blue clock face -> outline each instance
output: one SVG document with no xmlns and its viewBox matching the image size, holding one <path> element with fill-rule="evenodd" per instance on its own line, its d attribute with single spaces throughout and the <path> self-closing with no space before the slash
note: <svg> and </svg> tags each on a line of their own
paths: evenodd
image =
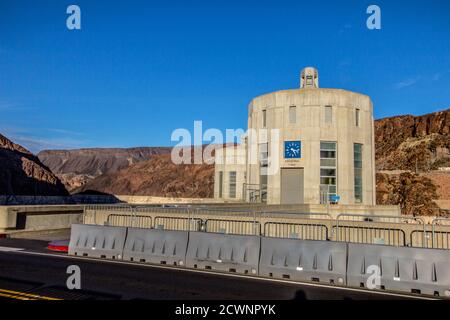
<svg viewBox="0 0 450 320">
<path fill-rule="evenodd" d="M 300 159 L 301 157 L 301 141 L 286 141 L 284 142 L 285 158 L 288 159 Z"/>
</svg>

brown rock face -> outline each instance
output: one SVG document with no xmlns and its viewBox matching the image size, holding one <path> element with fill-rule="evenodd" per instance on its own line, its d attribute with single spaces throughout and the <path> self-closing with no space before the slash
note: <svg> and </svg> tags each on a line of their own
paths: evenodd
<svg viewBox="0 0 450 320">
<path fill-rule="evenodd" d="M 421 116 L 413 116 L 409 115 L 386 118 L 375 121 L 376 166 L 378 170 L 398 170 L 427 171 L 443 167 L 450 166 L 450 109 Z"/>
<path fill-rule="evenodd" d="M 114 173 L 105 174 L 89 182 L 75 191 L 82 192 L 86 192 L 92 190 L 119 195 L 145 195 L 152 196 L 206 198 L 213 196 L 214 176 L 214 165 L 208 165 L 204 164 L 198 165 L 177 165 L 172 162 L 169 154 L 153 156 L 150 160 L 139 163 Z"/>
<path fill-rule="evenodd" d="M 38 155 L 39 159 L 53 171 L 63 182 L 69 191 L 79 188 L 84 185 L 89 181 L 103 174 L 113 173 L 142 161 L 148 160 L 154 155 L 170 153 L 171 148 L 167 147 L 138 147 L 136 148 L 98 148 L 70 150 L 49 150 L 41 151 Z"/>
<path fill-rule="evenodd" d="M 409 115 L 386 118 L 375 121 L 376 168 L 383 173 L 377 173 L 377 204 L 400 204 L 403 214 L 418 215 L 435 215 L 442 213 L 433 200 L 437 200 L 442 204 L 450 199 L 447 189 L 450 184 L 450 174 L 435 169 L 450 166 L 450 108 L 444 111 L 418 116 Z M 404 173 L 389 172 L 394 170 L 400 170 Z"/>
<path fill-rule="evenodd" d="M 0 195 L 21 195 L 44 196 L 60 196 L 69 195 L 61 182 L 45 165 L 41 163 L 39 159 L 30 152 L 21 146 L 14 143 L 2 135 L 0 135 Z"/>
<path fill-rule="evenodd" d="M 412 215 L 416 216 L 425 215 L 439 215 L 440 211 L 436 204 L 432 201 L 438 198 L 436 187 L 431 180 L 426 177 L 410 172 L 406 172 L 399 174 L 376 173 L 377 191 L 377 204 L 390 205 L 400 205 L 402 213 L 406 215 Z"/>
</svg>

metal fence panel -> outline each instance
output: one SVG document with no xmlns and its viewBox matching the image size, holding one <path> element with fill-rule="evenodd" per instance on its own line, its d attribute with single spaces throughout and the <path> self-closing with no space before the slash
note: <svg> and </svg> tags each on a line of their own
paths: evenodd
<svg viewBox="0 0 450 320">
<path fill-rule="evenodd" d="M 287 223 L 269 222 L 264 224 L 264 236 L 269 237 L 288 238 L 292 238 L 306 240 L 327 240 L 329 239 L 327 226 L 322 224 L 296 223 Z"/>
<path fill-rule="evenodd" d="M 202 220 L 197 218 L 186 218 L 168 217 L 164 217 L 160 216 L 155 218 L 154 225 L 155 229 L 178 230 L 189 231 L 200 231 L 202 227 Z"/>
<path fill-rule="evenodd" d="M 344 225 L 340 224 L 339 227 L 335 227 L 334 230 L 337 240 L 340 241 L 353 243 L 382 244 L 396 246 L 406 246 L 406 241 L 405 233 L 403 230 L 395 228 L 381 228 L 373 226 L 362 227 L 351 225 Z"/>
<path fill-rule="evenodd" d="M 343 241 L 353 243 L 382 244 L 396 246 L 401 246 L 412 245 L 407 242 L 413 240 L 410 234 L 411 230 L 419 230 L 423 231 L 422 236 L 425 237 L 425 226 L 423 220 L 419 218 L 411 216 L 391 216 L 375 215 L 353 214 L 341 214 L 337 216 L 333 232 L 337 241 Z M 422 244 L 426 245 L 425 239 L 422 239 Z"/>
<path fill-rule="evenodd" d="M 148 228 L 152 228 L 152 218 L 149 216 L 133 215 L 113 214 L 109 214 L 107 220 L 107 225 L 112 226 L 123 226 L 127 227 Z"/>
<path fill-rule="evenodd" d="M 450 249 L 450 218 L 435 218 L 432 222 L 432 248 Z"/>
<path fill-rule="evenodd" d="M 211 219 L 205 221 L 205 232 L 221 233 L 230 234 L 253 235 L 261 235 L 261 228 L 260 223 L 255 221 L 233 220 Z"/>
</svg>

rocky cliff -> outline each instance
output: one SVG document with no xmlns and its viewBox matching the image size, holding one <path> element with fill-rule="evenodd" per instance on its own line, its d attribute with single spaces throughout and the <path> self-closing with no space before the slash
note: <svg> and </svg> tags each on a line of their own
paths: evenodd
<svg viewBox="0 0 450 320">
<path fill-rule="evenodd" d="M 94 190 L 119 195 L 142 195 L 155 196 L 204 198 L 213 197 L 214 185 L 214 165 L 208 165 L 204 164 L 196 165 L 177 165 L 172 162 L 169 154 L 165 155 L 155 155 L 150 160 L 141 162 L 129 167 L 113 173 L 105 174 L 87 183 L 81 188 L 74 191 L 88 193 Z"/>
<path fill-rule="evenodd" d="M 375 125 L 376 165 L 378 170 L 400 170 L 427 171 L 450 166 L 450 109 L 442 111 L 428 114 L 421 116 L 416 116 L 408 115 L 392 117 L 376 120 Z"/>
<path fill-rule="evenodd" d="M 398 174 L 380 173 L 376 173 L 376 195 L 378 204 L 389 204 L 400 205 L 402 214 L 418 216 L 423 215 L 439 215 L 442 213 L 437 205 L 434 201 L 439 198 L 436 185 L 429 178 L 410 172 L 403 172 Z"/>
<path fill-rule="evenodd" d="M 19 195 L 42 196 L 62 196 L 69 194 L 61 182 L 39 159 L 26 149 L 21 146 L 14 143 L 0 134 L 0 195 Z"/>
<path fill-rule="evenodd" d="M 39 159 L 46 165 L 59 177 L 69 190 L 72 190 L 81 187 L 89 181 L 101 175 L 116 172 L 142 161 L 148 160 L 155 155 L 170 153 L 171 148 L 165 147 L 138 147 L 136 148 L 98 148 L 70 150 L 49 150 L 41 151 L 38 155 Z"/>
<path fill-rule="evenodd" d="M 420 116 L 404 115 L 375 120 L 375 134 L 376 156 L 377 178 L 377 204 L 397 204 L 401 206 L 403 214 L 430 215 L 438 215 L 449 209 L 448 205 L 450 197 L 447 189 L 450 185 L 450 173 L 438 169 L 450 167 L 450 109 Z"/>
</svg>

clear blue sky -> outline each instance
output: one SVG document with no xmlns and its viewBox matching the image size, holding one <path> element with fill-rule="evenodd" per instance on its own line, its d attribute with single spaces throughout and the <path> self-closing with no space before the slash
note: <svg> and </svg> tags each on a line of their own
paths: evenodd
<svg viewBox="0 0 450 320">
<path fill-rule="evenodd" d="M 342 88 L 371 95 L 374 103 L 376 118 L 401 114 L 422 114 L 450 107 L 450 0 L 408 1 L 299 1 L 230 1 L 132 1 L 65 0 L 47 1 L 0 0 L 0 132 L 35 151 L 45 148 L 158 146 L 174 145 L 169 138 L 175 128 L 193 129 L 193 120 L 202 120 L 204 128 L 246 128 L 247 106 L 252 97 L 271 91 L 298 87 L 299 71 L 305 66 L 315 66 L 319 69 L 321 87 Z M 380 5 L 382 12 L 382 30 L 372 32 L 366 28 L 366 8 L 371 4 Z M 66 7 L 74 3 L 81 7 L 81 30 L 69 31 L 66 27 Z"/>
</svg>

